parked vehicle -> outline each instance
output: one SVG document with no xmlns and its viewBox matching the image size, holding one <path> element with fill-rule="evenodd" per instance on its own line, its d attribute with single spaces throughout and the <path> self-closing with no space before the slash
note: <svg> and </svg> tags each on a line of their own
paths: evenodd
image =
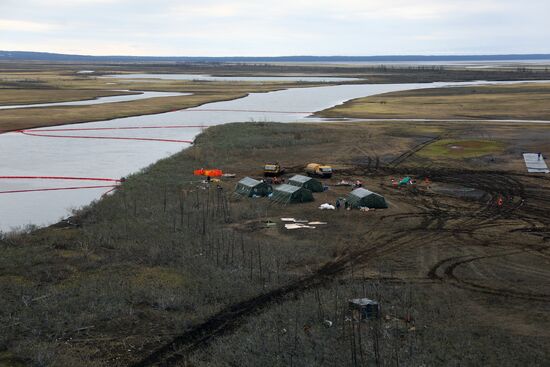
<svg viewBox="0 0 550 367">
<path fill-rule="evenodd" d="M 332 176 L 333 171 L 331 166 L 327 165 L 323 165 L 315 163 L 311 163 L 306 166 L 305 170 L 308 176 L 315 176 L 323 178 L 331 178 Z"/>
<path fill-rule="evenodd" d="M 285 173 L 285 169 L 281 167 L 279 163 L 266 163 L 264 166 L 264 176 L 267 177 L 274 177 L 279 176 Z"/>
</svg>

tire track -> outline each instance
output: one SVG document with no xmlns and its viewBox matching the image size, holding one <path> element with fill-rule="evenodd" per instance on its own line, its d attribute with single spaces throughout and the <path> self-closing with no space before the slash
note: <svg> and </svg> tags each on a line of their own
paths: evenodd
<svg viewBox="0 0 550 367">
<path fill-rule="evenodd" d="M 465 280 L 457 276 L 454 272 L 460 266 L 481 260 L 502 257 L 517 254 L 526 253 L 522 250 L 520 251 L 512 251 L 498 254 L 479 256 L 466 255 L 447 258 L 440 261 L 433 266 L 429 271 L 427 275 L 429 279 L 443 281 L 447 281 L 448 283 L 460 288 L 477 292 L 505 297 L 515 298 L 534 301 L 550 302 L 550 295 L 540 293 L 519 291 L 507 288 L 493 287 L 476 283 L 471 281 Z"/>
<path fill-rule="evenodd" d="M 209 344 L 216 338 L 231 332 L 243 324 L 250 317 L 275 304 L 283 302 L 295 295 L 325 285 L 350 269 L 350 265 L 361 267 L 376 259 L 394 254 L 417 243 L 434 243 L 444 240 L 452 239 L 462 244 L 467 240 L 460 237 L 464 234 L 482 246 L 482 241 L 474 238 L 473 234 L 478 230 L 501 225 L 503 220 L 521 220 L 526 207 L 523 203 L 531 197 L 525 189 L 521 175 L 511 176 L 504 172 L 439 169 L 413 169 L 396 167 L 402 162 L 438 137 L 418 145 L 413 152 L 409 151 L 394 160 L 392 168 L 387 165 L 380 167 L 378 157 L 370 157 L 355 169 L 346 170 L 343 174 L 380 176 L 389 173 L 394 174 L 401 171 L 411 174 L 424 175 L 434 180 L 477 188 L 487 192 L 487 197 L 464 207 L 442 202 L 435 196 L 412 195 L 404 198 L 421 210 L 412 213 L 381 216 L 370 232 L 359 241 L 361 248 L 350 249 L 343 255 L 327 263 L 316 272 L 289 284 L 240 302 L 228 306 L 203 322 L 190 328 L 132 366 L 171 365 L 186 359 L 190 353 Z M 492 255 L 467 255 L 451 257 L 438 262 L 428 270 L 426 281 L 442 282 L 469 291 L 496 296 L 546 302 L 550 302 L 550 295 L 498 287 L 491 287 L 460 278 L 454 271 L 461 266 L 485 259 L 523 253 L 523 249 Z M 405 217 L 419 222 L 407 228 L 399 226 L 389 233 L 381 223 Z M 506 202 L 503 208 L 497 206 L 496 202 L 500 194 L 514 199 Z M 529 221 L 540 222 L 533 218 Z"/>
</svg>

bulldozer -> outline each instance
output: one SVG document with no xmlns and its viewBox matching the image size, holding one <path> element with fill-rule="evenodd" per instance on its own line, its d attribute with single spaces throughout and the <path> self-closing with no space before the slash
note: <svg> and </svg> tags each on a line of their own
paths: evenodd
<svg viewBox="0 0 550 367">
<path fill-rule="evenodd" d="M 285 169 L 277 162 L 278 163 L 266 163 L 264 166 L 264 176 L 267 177 L 276 177 L 281 175 L 285 173 Z"/>
</svg>

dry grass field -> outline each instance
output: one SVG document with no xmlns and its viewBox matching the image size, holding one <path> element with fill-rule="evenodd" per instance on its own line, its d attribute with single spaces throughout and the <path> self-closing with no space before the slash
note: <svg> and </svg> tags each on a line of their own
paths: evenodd
<svg viewBox="0 0 550 367">
<path fill-rule="evenodd" d="M 101 97 L 120 95 L 133 94 L 129 92 L 114 91 L 102 90 L 74 89 L 59 90 L 43 89 L 12 89 L 2 88 L 0 91 L 0 105 L 5 106 L 25 104 L 47 103 L 58 102 L 76 101 L 96 98 Z"/>
<path fill-rule="evenodd" d="M 143 91 L 157 91 L 191 93 L 191 95 L 175 97 L 160 97 L 136 101 L 111 103 L 83 106 L 58 106 L 23 109 L 5 109 L 0 114 L 0 131 L 9 131 L 28 128 L 96 121 L 132 116 L 152 114 L 199 106 L 206 103 L 229 100 L 243 97 L 250 93 L 266 92 L 285 89 L 320 85 L 316 83 L 290 82 L 269 82 L 265 83 L 239 82 L 226 83 L 220 82 L 205 82 L 151 79 L 144 81 L 129 81 L 114 79 L 106 79 L 72 73 L 50 71 L 46 72 L 0 72 L 0 105 L 7 105 L 69 101 L 114 95 L 131 94 L 120 90 Z"/>
<path fill-rule="evenodd" d="M 322 117 L 335 117 L 385 119 L 383 118 L 412 119 L 511 119 L 550 120 L 550 84 L 538 83 L 534 84 L 521 84 L 489 86 L 426 89 L 391 93 L 352 100 L 340 105 L 318 113 Z"/>
<path fill-rule="evenodd" d="M 88 106 L 51 107 L 22 110 L 3 110 L 0 116 L 0 131 L 9 131 L 27 128 L 77 123 L 164 112 L 198 106 L 206 103 L 240 98 L 249 93 L 274 91 L 288 88 L 314 86 L 320 84 L 299 82 L 294 83 L 276 82 L 259 83 L 243 82 L 206 82 L 152 79 L 144 80 L 101 79 L 104 74 L 137 72 L 164 73 L 209 73 L 217 75 L 244 76 L 259 75 L 318 75 L 359 78 L 354 83 L 363 83 L 362 78 L 368 78 L 369 83 L 407 83 L 441 81 L 550 79 L 550 74 L 545 70 L 458 70 L 435 67 L 368 67 L 364 68 L 320 65 L 222 65 L 215 64 L 163 65 L 129 64 L 121 65 L 85 65 L 72 64 L 0 63 L 0 105 L 6 105 L 57 102 L 131 93 L 122 91 L 160 91 L 193 93 L 191 96 L 171 97 Z M 470 117 L 491 115 L 497 117 L 516 116 L 520 118 L 534 116 L 547 116 L 548 85 L 542 85 L 538 88 L 527 87 L 518 90 L 511 87 L 508 94 L 495 97 L 494 88 L 480 89 L 477 95 L 468 97 L 463 93 L 466 89 L 456 92 L 459 96 L 447 95 L 445 90 L 435 90 L 431 96 L 439 95 L 438 100 L 430 101 L 430 92 L 422 91 L 418 97 L 405 97 L 374 97 L 347 102 L 344 106 L 322 112 L 321 116 L 332 117 L 424 117 L 457 116 L 469 109 L 473 110 Z M 94 74 L 79 74 L 78 70 L 96 70 Z M 528 103 L 520 102 L 533 97 L 537 98 Z M 457 104 L 456 98 L 462 98 L 463 105 Z M 489 104 L 494 108 L 490 111 L 484 108 Z M 394 109 L 394 102 L 400 106 Z"/>
</svg>

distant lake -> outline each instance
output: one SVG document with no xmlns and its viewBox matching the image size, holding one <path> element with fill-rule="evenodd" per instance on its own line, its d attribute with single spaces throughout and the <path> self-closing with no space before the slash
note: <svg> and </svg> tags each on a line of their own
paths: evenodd
<svg viewBox="0 0 550 367">
<path fill-rule="evenodd" d="M 265 62 L 269 64 L 306 65 L 334 65 L 357 66 L 388 66 L 403 67 L 434 66 L 450 66 L 470 68 L 506 68 L 529 67 L 542 67 L 550 64 L 550 59 L 534 59 L 532 60 L 526 59 L 524 60 L 489 60 L 477 61 L 473 60 L 449 61 L 440 60 L 434 61 L 354 61 L 319 61 L 297 62 L 293 61 L 283 62 Z"/>
<path fill-rule="evenodd" d="M 360 80 L 357 78 L 333 77 L 323 76 L 218 76 L 208 75 L 186 74 L 118 74 L 103 76 L 103 78 L 128 79 L 152 79 L 175 80 L 182 80 L 215 81 L 238 81 L 261 82 L 292 82 L 296 81 L 311 82 L 339 82 Z"/>
</svg>

